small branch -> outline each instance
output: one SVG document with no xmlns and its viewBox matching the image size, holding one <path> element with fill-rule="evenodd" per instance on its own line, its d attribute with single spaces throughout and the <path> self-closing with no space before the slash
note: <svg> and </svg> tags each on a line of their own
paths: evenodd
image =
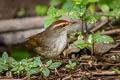
<svg viewBox="0 0 120 80">
<path fill-rule="evenodd" d="M 104 34 L 109 35 L 113 34 L 118 33 L 120 32 L 120 29 L 115 29 L 113 30 L 106 31 L 102 32 L 99 32 L 99 34 Z"/>
<path fill-rule="evenodd" d="M 102 23 L 90 30 L 91 34 L 92 33 L 96 32 L 99 28 L 103 27 L 103 25 L 105 25 L 108 21 L 109 20 L 105 20 L 101 22 Z"/>
<path fill-rule="evenodd" d="M 120 39 L 119 39 L 115 41 L 120 41 Z"/>
<path fill-rule="evenodd" d="M 73 74 L 70 74 L 63 76 L 64 77 L 60 80 L 67 80 L 65 79 L 75 78 L 79 77 L 80 78 L 84 76 L 88 76 L 86 75 L 91 76 L 89 75 L 96 76 L 110 76 L 119 75 L 119 73 L 117 73 L 114 71 L 108 71 L 94 72 L 84 72 L 80 71 Z M 85 75 L 82 75 L 83 74 Z"/>
<path fill-rule="evenodd" d="M 86 71 L 86 75 L 88 75 L 92 74 L 94 76 L 99 76 L 112 75 L 117 75 L 119 74 L 114 71 L 102 71 L 100 72 L 89 72 L 91 73 L 87 72 Z M 81 74 L 84 72 L 79 72 Z M 78 76 L 76 74 L 73 76 Z"/>
<path fill-rule="evenodd" d="M 114 53 L 120 53 L 120 50 L 112 50 L 109 52 Z"/>
</svg>

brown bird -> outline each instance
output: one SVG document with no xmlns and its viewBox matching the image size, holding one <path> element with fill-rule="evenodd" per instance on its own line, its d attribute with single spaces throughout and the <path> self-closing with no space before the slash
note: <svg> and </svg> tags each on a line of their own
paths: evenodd
<svg viewBox="0 0 120 80">
<path fill-rule="evenodd" d="M 40 56 L 46 58 L 54 58 L 58 56 L 60 54 L 61 54 L 65 47 L 66 47 L 67 43 L 67 31 L 72 24 L 73 23 L 65 20 L 59 20 L 54 22 L 46 29 L 46 30 L 41 33 L 40 33 L 36 35 L 34 35 L 29 38 L 28 39 L 25 43 L 26 47 L 33 50 L 34 51 Z"/>
</svg>

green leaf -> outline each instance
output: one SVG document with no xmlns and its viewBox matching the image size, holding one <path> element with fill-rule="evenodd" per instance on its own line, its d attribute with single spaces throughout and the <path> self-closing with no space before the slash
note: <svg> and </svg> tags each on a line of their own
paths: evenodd
<svg viewBox="0 0 120 80">
<path fill-rule="evenodd" d="M 89 16 L 89 18 L 87 20 L 87 24 L 93 24 L 98 20 L 93 16 Z"/>
<path fill-rule="evenodd" d="M 64 66 L 66 67 L 65 68 L 71 69 L 71 65 L 69 64 Z"/>
<path fill-rule="evenodd" d="M 69 62 L 69 63 L 72 69 L 73 68 L 76 66 L 76 62 L 74 62 L 72 63 L 70 59 Z"/>
<path fill-rule="evenodd" d="M 8 63 L 11 67 L 13 63 L 17 63 L 17 62 L 13 57 L 9 57 L 8 59 Z"/>
<path fill-rule="evenodd" d="M 72 64 L 72 62 L 73 61 L 69 60 L 69 64 Z"/>
<path fill-rule="evenodd" d="M 7 70 L 8 70 L 8 65 L 4 64 L 6 65 L 1 65 L 0 63 L 0 71 Z"/>
<path fill-rule="evenodd" d="M 100 1 L 98 0 L 88 0 L 89 2 L 94 3 Z"/>
<path fill-rule="evenodd" d="M 50 70 L 48 68 L 44 68 L 42 72 L 43 72 L 44 76 L 47 77 L 50 75 Z"/>
<path fill-rule="evenodd" d="M 73 68 L 76 66 L 76 62 L 73 62 L 71 65 L 72 69 Z"/>
<path fill-rule="evenodd" d="M 44 16 L 46 13 L 48 8 L 46 7 L 48 6 L 43 6 L 37 5 L 35 8 L 35 12 L 36 12 L 38 16 Z"/>
<path fill-rule="evenodd" d="M 3 69 L 1 65 L 0 66 L 0 73 L 3 72 Z"/>
<path fill-rule="evenodd" d="M 52 63 L 49 67 L 49 69 L 53 69 L 57 68 L 62 64 L 59 62 L 54 62 L 56 63 Z"/>
<path fill-rule="evenodd" d="M 120 0 L 112 0 L 107 2 L 108 3 L 109 2 L 109 4 L 108 4 L 111 9 L 119 9 L 120 7 Z M 116 4 L 117 4 L 117 5 L 116 6 Z"/>
<path fill-rule="evenodd" d="M 109 36 L 105 35 L 102 35 L 95 33 L 91 35 L 90 35 L 88 39 L 89 44 L 90 43 L 92 42 L 101 43 L 110 43 L 114 42 L 113 38 Z"/>
<path fill-rule="evenodd" d="M 61 4 L 66 1 L 64 0 L 50 0 L 50 5 L 52 6 L 56 6 Z"/>
<path fill-rule="evenodd" d="M 93 15 L 95 16 L 87 16 L 86 20 L 87 22 L 87 24 L 95 24 L 99 18 L 99 16 L 97 15 Z"/>
<path fill-rule="evenodd" d="M 32 74 L 36 74 L 40 72 L 40 69 L 38 68 L 34 68 L 29 71 L 29 72 L 32 76 Z"/>
<path fill-rule="evenodd" d="M 86 5 L 88 2 L 88 0 L 73 0 L 75 3 L 76 4 Z"/>
<path fill-rule="evenodd" d="M 64 9 L 66 9 L 70 11 L 71 9 L 72 11 L 73 5 L 73 1 L 71 1 L 64 3 L 65 4 L 61 7 Z"/>
<path fill-rule="evenodd" d="M 81 49 L 83 49 L 88 45 L 84 40 L 80 39 L 78 40 L 73 42 L 73 45 Z"/>
<path fill-rule="evenodd" d="M 52 60 L 48 60 L 50 61 L 47 61 L 46 65 L 47 63 L 47 66 L 50 66 L 52 64 Z"/>
<path fill-rule="evenodd" d="M 56 16 L 61 16 L 69 11 L 65 9 L 59 9 L 58 11 L 57 9 Z"/>
<path fill-rule="evenodd" d="M 117 60 L 117 58 L 114 54 L 113 56 L 111 56 L 112 61 L 113 60 Z"/>
<path fill-rule="evenodd" d="M 43 65 L 42 62 L 39 57 L 36 57 L 35 59 L 35 63 L 39 66 L 41 67 Z"/>
<path fill-rule="evenodd" d="M 109 36 L 105 35 L 95 34 L 93 34 L 93 38 L 95 42 L 100 43 L 110 43 L 114 42 L 113 38 Z"/>
<path fill-rule="evenodd" d="M 88 8 L 91 12 L 92 13 L 96 12 L 95 11 L 95 4 L 91 4 Z"/>
<path fill-rule="evenodd" d="M 116 69 L 117 68 L 113 68 L 111 69 L 120 74 L 120 70 Z"/>
<path fill-rule="evenodd" d="M 77 33 L 70 33 L 69 38 L 74 38 L 76 34 Z"/>
<path fill-rule="evenodd" d="M 82 6 L 79 5 L 78 5 L 74 6 L 74 7 L 69 13 L 70 18 L 75 19 L 80 19 L 84 14 L 86 10 L 86 6 L 80 5 Z"/>
<path fill-rule="evenodd" d="M 119 19 L 120 17 L 120 9 L 114 9 L 114 10 L 109 12 L 108 14 L 109 16 L 113 16 L 117 19 Z"/>
<path fill-rule="evenodd" d="M 76 3 L 74 4 L 81 4 L 83 2 L 80 0 L 72 0 Z"/>
<path fill-rule="evenodd" d="M 12 49 L 11 56 L 12 57 L 16 60 L 19 61 L 26 58 L 30 58 L 30 54 L 25 50 L 19 49 L 14 49 L 13 51 Z"/>
<path fill-rule="evenodd" d="M 69 59 L 69 64 L 65 65 L 66 68 L 70 69 L 74 69 L 75 65 L 76 67 L 76 62 L 74 62 L 72 63 Z"/>
<path fill-rule="evenodd" d="M 103 39 L 101 35 L 96 33 L 95 33 L 91 35 L 92 39 L 93 42 L 102 43 L 103 43 L 103 40 L 101 39 Z"/>
<path fill-rule="evenodd" d="M 73 19 L 80 19 L 79 11 L 78 13 L 77 11 L 79 10 L 75 9 L 72 9 L 69 13 L 69 17 Z"/>
<path fill-rule="evenodd" d="M 56 10 L 52 5 L 48 10 L 47 15 L 50 16 L 55 17 L 55 14 Z"/>
<path fill-rule="evenodd" d="M 113 38 L 109 36 L 105 35 L 102 36 L 103 40 L 103 43 L 110 43 L 114 42 Z"/>
<path fill-rule="evenodd" d="M 7 52 L 3 52 L 2 57 L 3 64 L 4 63 L 6 63 L 8 59 L 8 55 Z"/>
<path fill-rule="evenodd" d="M 88 40 L 88 42 L 92 44 L 93 43 L 93 39 L 92 35 L 89 35 Z"/>
<path fill-rule="evenodd" d="M 103 12 L 109 12 L 109 6 L 106 4 L 102 4 L 100 7 Z"/>
<path fill-rule="evenodd" d="M 22 10 L 21 8 L 19 12 L 18 10 L 18 16 L 25 16 L 26 12 L 26 11 L 23 7 Z"/>
<path fill-rule="evenodd" d="M 50 27 L 50 23 L 51 25 L 55 20 L 56 22 L 56 18 L 54 17 L 48 17 L 45 21 L 44 27 L 47 28 L 49 25 Z"/>
</svg>

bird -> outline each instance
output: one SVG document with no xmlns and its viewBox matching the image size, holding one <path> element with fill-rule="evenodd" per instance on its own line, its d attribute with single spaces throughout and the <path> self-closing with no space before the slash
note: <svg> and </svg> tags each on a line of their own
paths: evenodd
<svg viewBox="0 0 120 80">
<path fill-rule="evenodd" d="M 44 58 L 55 58 L 61 54 L 65 48 L 67 44 L 67 32 L 72 24 L 76 23 L 75 22 L 71 22 L 66 20 L 58 20 L 54 22 L 46 29 L 46 30 L 42 32 L 32 36 L 28 38 L 25 42 L 25 47 L 30 49 L 31 50 L 32 50 L 40 56 Z"/>
</svg>

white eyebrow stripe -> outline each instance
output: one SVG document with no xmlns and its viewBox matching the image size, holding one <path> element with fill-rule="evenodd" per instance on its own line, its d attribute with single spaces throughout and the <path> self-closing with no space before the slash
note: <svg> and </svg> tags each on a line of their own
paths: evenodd
<svg viewBox="0 0 120 80">
<path fill-rule="evenodd" d="M 57 27 L 58 26 L 65 24 L 66 23 L 62 23 L 54 25 L 53 29 Z"/>
</svg>

